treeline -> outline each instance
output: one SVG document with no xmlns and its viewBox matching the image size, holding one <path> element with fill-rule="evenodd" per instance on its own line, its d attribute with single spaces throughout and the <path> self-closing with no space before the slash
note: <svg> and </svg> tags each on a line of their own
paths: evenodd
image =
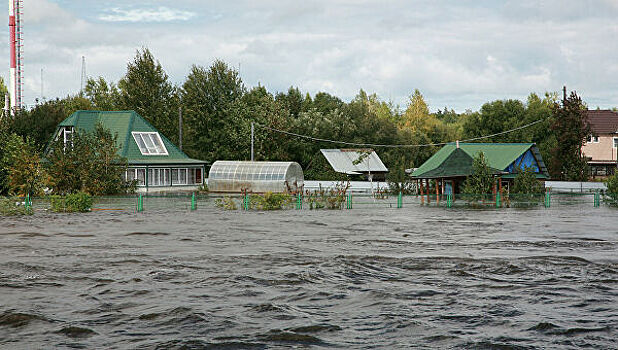
<svg viewBox="0 0 618 350">
<path fill-rule="evenodd" d="M 235 68 L 217 59 L 210 67 L 194 65 L 182 85 L 174 85 L 160 63 L 148 49 L 141 49 L 127 66 L 126 75 L 117 82 L 109 82 L 103 78 L 89 79 L 83 93 L 40 103 L 5 123 L 5 130 L 29 140 L 38 151 L 44 150 L 57 124 L 76 110 L 135 110 L 175 143 L 179 142 L 179 110 L 183 117 L 182 140 L 183 150 L 191 157 L 212 162 L 222 159 L 235 160 L 246 160 L 250 158 L 250 126 L 252 122 L 288 132 L 320 138 L 357 143 L 423 145 L 476 138 L 496 134 L 492 137 L 479 139 L 475 142 L 536 142 L 553 176 L 564 177 L 565 172 L 559 156 L 560 146 L 557 136 L 561 133 L 553 128 L 558 109 L 563 108 L 555 93 L 546 93 L 542 96 L 533 93 L 524 101 L 511 99 L 488 102 L 478 111 L 456 112 L 447 108 L 431 113 L 420 90 L 413 91 L 406 106 L 401 107 L 362 90 L 348 103 L 324 91 L 312 96 L 292 86 L 285 92 L 271 93 L 263 86 L 246 87 Z M 291 160 L 300 162 L 308 179 L 332 179 L 335 175 L 319 152 L 320 148 L 348 148 L 344 145 L 313 141 L 282 134 L 257 126 L 255 137 L 255 160 Z M 401 176 L 403 169 L 417 167 L 434 153 L 440 146 L 375 148 L 394 176 Z M 505 134 L 499 133 L 540 120 L 535 126 Z M 584 108 L 580 99 L 578 107 Z M 584 140 L 574 140 L 580 144 Z"/>
</svg>

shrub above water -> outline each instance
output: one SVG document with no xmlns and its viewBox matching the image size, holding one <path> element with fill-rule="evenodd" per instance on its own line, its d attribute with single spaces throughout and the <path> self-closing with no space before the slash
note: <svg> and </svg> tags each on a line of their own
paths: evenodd
<svg viewBox="0 0 618 350">
<path fill-rule="evenodd" d="M 32 207 L 29 207 L 24 204 L 20 198 L 14 197 L 12 198 L 0 198 L 0 216 L 15 216 L 28 215 L 32 215 L 33 213 Z"/>
<path fill-rule="evenodd" d="M 88 212 L 92 207 L 93 201 L 92 196 L 86 193 L 82 192 L 78 192 L 78 193 L 66 195 L 67 196 L 51 196 L 51 207 L 52 211 L 57 212 L 62 212 L 66 213 L 73 212 Z"/>
</svg>

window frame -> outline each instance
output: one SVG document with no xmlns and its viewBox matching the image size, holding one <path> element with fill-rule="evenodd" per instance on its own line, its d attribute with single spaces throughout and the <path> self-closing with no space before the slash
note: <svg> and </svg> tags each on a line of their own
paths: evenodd
<svg viewBox="0 0 618 350">
<path fill-rule="evenodd" d="M 613 148 L 618 148 L 617 145 L 618 147 L 618 137 L 613 137 L 612 149 Z"/>
<path fill-rule="evenodd" d="M 131 133 L 136 144 L 141 154 L 145 156 L 165 156 L 169 155 L 168 151 L 159 132 L 150 132 L 132 131 Z M 138 142 L 138 138 L 141 140 L 144 147 Z M 152 147 L 149 147 L 148 143 L 152 143 Z M 156 144 L 158 142 L 160 146 Z"/>
</svg>

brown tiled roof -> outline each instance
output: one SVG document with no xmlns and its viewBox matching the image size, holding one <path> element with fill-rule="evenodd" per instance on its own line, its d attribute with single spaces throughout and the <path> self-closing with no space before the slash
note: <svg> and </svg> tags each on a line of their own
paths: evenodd
<svg viewBox="0 0 618 350">
<path fill-rule="evenodd" d="M 588 120 L 592 129 L 595 134 L 606 134 L 610 133 L 612 134 L 618 132 L 618 113 L 610 110 L 588 110 Z"/>
</svg>

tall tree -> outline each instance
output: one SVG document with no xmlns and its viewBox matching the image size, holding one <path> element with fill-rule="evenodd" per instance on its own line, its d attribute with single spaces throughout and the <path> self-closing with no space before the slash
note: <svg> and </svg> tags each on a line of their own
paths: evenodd
<svg viewBox="0 0 618 350">
<path fill-rule="evenodd" d="M 101 75 L 98 79 L 90 78 L 88 79 L 85 87 L 85 95 L 91 102 L 94 108 L 105 111 L 112 111 L 120 109 L 122 104 L 120 93 L 116 85 L 112 82 L 108 83 Z"/>
<path fill-rule="evenodd" d="M 554 103 L 552 129 L 556 137 L 557 143 L 553 150 L 552 155 L 553 166 L 550 168 L 552 177 L 568 181 L 586 181 L 588 177 L 588 170 L 587 163 L 582 153 L 582 147 L 587 137 L 592 132 L 587 117 L 586 108 L 581 99 L 575 92 L 571 92 L 568 98 L 564 99 L 561 105 L 558 102 Z"/>
<path fill-rule="evenodd" d="M 240 98 L 245 94 L 245 88 L 236 70 L 230 67 L 225 62 L 217 60 L 207 69 L 197 65 L 192 66 L 191 71 L 182 87 L 181 93 L 187 133 L 187 150 L 191 156 L 201 159 L 212 161 L 237 156 L 229 153 L 230 135 L 226 133 L 230 125 L 236 122 L 230 113 L 235 104 L 239 103 Z"/>
<path fill-rule="evenodd" d="M 178 98 L 175 86 L 170 82 L 167 74 L 159 62 L 147 48 L 138 51 L 133 61 L 127 64 L 127 73 L 118 83 L 122 108 L 135 110 L 172 141 L 177 143 L 178 117 Z"/>
</svg>

